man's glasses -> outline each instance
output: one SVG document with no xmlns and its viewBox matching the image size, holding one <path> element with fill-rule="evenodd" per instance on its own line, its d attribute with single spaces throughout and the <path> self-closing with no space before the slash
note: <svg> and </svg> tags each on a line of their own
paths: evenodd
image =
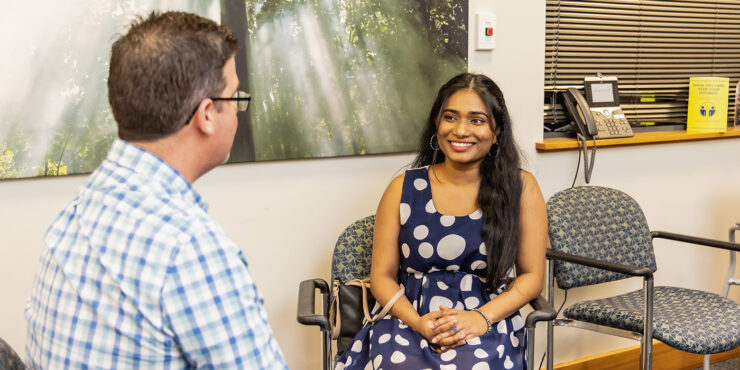
<svg viewBox="0 0 740 370">
<path fill-rule="evenodd" d="M 209 99 L 216 101 L 236 101 L 237 103 L 238 111 L 246 111 L 248 107 L 251 96 L 247 93 L 243 91 L 237 91 L 232 98 L 228 98 L 216 97 L 212 97 Z"/>
<path fill-rule="evenodd" d="M 250 94 L 240 90 L 235 93 L 233 97 L 228 98 L 220 97 L 210 97 L 211 100 L 216 101 L 236 101 L 238 111 L 242 112 L 247 110 L 251 98 Z M 193 117 L 197 111 L 199 104 L 187 119 L 183 125 L 188 125 L 190 121 Z"/>
</svg>

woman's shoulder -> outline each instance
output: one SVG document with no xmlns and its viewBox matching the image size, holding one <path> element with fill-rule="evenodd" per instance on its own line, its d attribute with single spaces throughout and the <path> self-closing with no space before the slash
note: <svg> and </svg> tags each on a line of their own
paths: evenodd
<svg viewBox="0 0 740 370">
<path fill-rule="evenodd" d="M 421 178 L 423 179 L 426 175 L 427 167 L 422 167 L 420 168 L 414 168 L 405 170 L 404 172 L 396 176 L 390 183 L 389 187 L 402 187 L 405 181 L 414 181 L 417 179 Z"/>
<path fill-rule="evenodd" d="M 537 180 L 535 176 L 531 172 L 521 169 L 520 168 L 520 172 L 522 191 L 523 195 L 531 194 L 533 192 L 541 197 L 541 191 Z"/>
<path fill-rule="evenodd" d="M 530 172 L 526 170 L 522 169 L 520 169 L 520 177 L 523 185 L 527 183 L 532 181 L 536 182 L 536 179 L 534 175 Z"/>
</svg>

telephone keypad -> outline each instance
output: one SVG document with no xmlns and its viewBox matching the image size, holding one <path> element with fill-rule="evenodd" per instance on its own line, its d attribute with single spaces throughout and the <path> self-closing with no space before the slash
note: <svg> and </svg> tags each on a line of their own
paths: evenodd
<svg viewBox="0 0 740 370">
<path fill-rule="evenodd" d="M 595 108 L 591 110 L 593 111 L 598 133 L 596 137 L 600 139 L 609 138 L 632 137 L 633 133 L 632 129 L 620 108 L 613 109 Z"/>
</svg>

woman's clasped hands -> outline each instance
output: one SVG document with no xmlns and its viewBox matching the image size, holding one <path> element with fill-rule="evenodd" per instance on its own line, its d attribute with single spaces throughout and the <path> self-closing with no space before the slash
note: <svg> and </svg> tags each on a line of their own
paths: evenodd
<svg viewBox="0 0 740 370">
<path fill-rule="evenodd" d="M 418 325 L 420 334 L 427 339 L 432 349 L 439 353 L 458 347 L 466 343 L 466 341 L 477 337 L 487 332 L 488 328 L 488 324 L 481 314 L 476 312 L 449 308 L 441 306 L 439 311 L 433 311 L 419 318 L 420 325 Z"/>
</svg>

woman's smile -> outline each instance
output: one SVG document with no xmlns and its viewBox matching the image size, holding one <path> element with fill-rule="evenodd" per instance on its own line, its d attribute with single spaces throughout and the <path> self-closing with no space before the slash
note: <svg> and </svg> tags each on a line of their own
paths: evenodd
<svg viewBox="0 0 740 370">
<path fill-rule="evenodd" d="M 451 147 L 456 151 L 459 152 L 463 152 L 469 149 L 474 143 L 471 142 L 459 141 L 450 140 Z"/>
</svg>

